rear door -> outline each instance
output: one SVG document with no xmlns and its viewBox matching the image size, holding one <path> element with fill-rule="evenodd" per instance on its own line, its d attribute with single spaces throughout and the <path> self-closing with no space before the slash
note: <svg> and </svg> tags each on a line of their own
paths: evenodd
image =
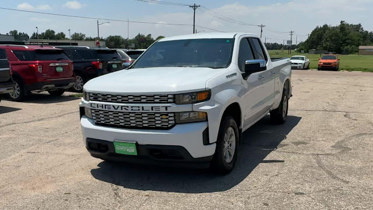
<svg viewBox="0 0 373 210">
<path fill-rule="evenodd" d="M 63 78 L 72 77 L 73 73 L 73 66 L 71 61 L 67 56 L 62 50 L 51 50 L 47 49 L 49 50 L 36 50 L 34 51 L 35 55 L 35 59 L 39 63 L 37 64 L 42 66 L 42 72 L 41 72 L 43 76 L 49 79 L 56 79 Z"/>
<path fill-rule="evenodd" d="M 6 52 L 4 49 L 0 49 L 0 82 L 4 82 L 9 81 L 11 77 L 10 73 L 10 69 L 9 64 L 7 57 Z"/>
<path fill-rule="evenodd" d="M 261 84 L 261 102 L 259 103 L 264 104 L 262 108 L 264 112 L 268 111 L 273 104 L 275 95 L 274 90 L 275 92 L 274 79 L 271 68 L 270 70 L 267 64 L 267 69 L 261 72 L 259 72 L 259 80 Z M 255 59 L 261 59 L 266 60 L 266 61 L 268 65 L 268 59 L 263 46 L 258 38 L 249 38 L 250 43 L 252 47 Z"/>
</svg>

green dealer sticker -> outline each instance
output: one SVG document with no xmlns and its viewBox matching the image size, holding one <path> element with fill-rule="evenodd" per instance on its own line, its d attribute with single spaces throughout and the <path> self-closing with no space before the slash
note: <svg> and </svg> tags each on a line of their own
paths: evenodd
<svg viewBox="0 0 373 210">
<path fill-rule="evenodd" d="M 130 155 L 137 155 L 136 143 L 124 142 L 114 142 L 114 144 L 115 152 L 119 154 Z"/>
</svg>

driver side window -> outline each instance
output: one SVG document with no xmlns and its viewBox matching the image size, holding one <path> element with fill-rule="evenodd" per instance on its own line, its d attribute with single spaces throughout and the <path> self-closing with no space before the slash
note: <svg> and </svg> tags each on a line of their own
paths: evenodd
<svg viewBox="0 0 373 210">
<path fill-rule="evenodd" d="M 238 66 L 241 72 L 245 72 L 245 61 L 248 60 L 253 60 L 254 58 L 253 53 L 248 40 L 247 38 L 242 38 L 240 42 L 239 52 L 238 59 Z"/>
</svg>

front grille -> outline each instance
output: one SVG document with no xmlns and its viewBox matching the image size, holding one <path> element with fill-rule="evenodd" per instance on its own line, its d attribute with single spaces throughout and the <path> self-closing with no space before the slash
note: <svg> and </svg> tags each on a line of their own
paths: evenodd
<svg viewBox="0 0 373 210">
<path fill-rule="evenodd" d="M 119 103 L 174 103 L 174 95 L 119 95 L 107 94 L 93 93 L 89 93 L 89 100 L 94 101 L 104 102 Z"/>
<path fill-rule="evenodd" d="M 175 125 L 175 113 L 146 113 L 130 112 L 132 113 L 124 112 L 108 111 L 92 109 L 92 115 L 93 119 L 97 125 L 107 126 L 111 127 L 130 128 L 148 128 L 165 129 L 169 129 Z"/>
<path fill-rule="evenodd" d="M 331 65 L 333 63 L 322 63 L 325 65 Z"/>
</svg>

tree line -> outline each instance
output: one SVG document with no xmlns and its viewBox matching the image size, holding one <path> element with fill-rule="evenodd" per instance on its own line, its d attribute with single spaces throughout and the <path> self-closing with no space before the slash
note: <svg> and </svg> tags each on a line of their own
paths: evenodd
<svg viewBox="0 0 373 210">
<path fill-rule="evenodd" d="M 358 52 L 358 46 L 366 46 L 373 45 L 373 32 L 369 32 L 363 29 L 362 24 L 350 24 L 342 20 L 338 26 L 332 26 L 326 25 L 316 27 L 311 33 L 306 41 L 302 43 L 298 46 L 298 50 L 303 50 L 305 53 L 312 49 L 319 50 L 323 50 L 328 52 L 332 52 L 342 54 L 347 54 L 354 53 Z"/>
<path fill-rule="evenodd" d="M 318 26 L 312 31 L 307 40 L 297 45 L 289 46 L 276 43 L 266 43 L 267 48 L 270 50 L 275 49 L 286 49 L 290 48 L 295 49 L 295 48 L 299 51 L 308 52 L 311 50 L 323 51 L 346 54 L 358 52 L 358 47 L 362 45 L 373 45 L 373 32 L 369 32 L 363 29 L 362 24 L 349 24 L 342 20 L 338 26 L 332 26 L 328 25 Z M 69 39 L 63 32 L 56 33 L 54 30 L 49 29 L 39 34 L 34 32 L 31 37 L 26 33 L 15 30 L 10 31 L 7 35 L 13 35 L 16 41 L 26 41 L 30 39 L 70 40 L 81 40 L 92 41 L 97 40 L 97 37 L 88 37 L 82 33 L 73 33 Z M 155 41 L 164 37 L 160 36 L 155 39 L 149 34 L 147 35 L 139 34 L 132 39 L 126 39 L 120 36 L 110 36 L 105 39 L 100 38 L 101 41 L 106 41 L 106 46 L 112 48 L 147 48 Z"/>
<path fill-rule="evenodd" d="M 10 31 L 7 35 L 10 35 L 14 37 L 15 41 L 19 41 L 22 42 L 27 41 L 30 39 L 36 39 L 59 40 L 83 41 L 93 41 L 97 40 L 97 37 L 88 37 L 82 33 L 73 33 L 69 39 L 63 32 L 56 33 L 54 30 L 48 29 L 44 32 L 40 33 L 34 33 L 30 36 L 26 33 L 15 30 Z M 155 39 L 149 34 L 147 35 L 139 34 L 132 39 L 126 39 L 120 36 L 109 36 L 105 39 L 100 37 L 100 41 L 105 41 L 107 47 L 112 48 L 141 48 L 145 49 L 149 47 L 153 42 L 164 37 L 160 36 Z"/>
</svg>

